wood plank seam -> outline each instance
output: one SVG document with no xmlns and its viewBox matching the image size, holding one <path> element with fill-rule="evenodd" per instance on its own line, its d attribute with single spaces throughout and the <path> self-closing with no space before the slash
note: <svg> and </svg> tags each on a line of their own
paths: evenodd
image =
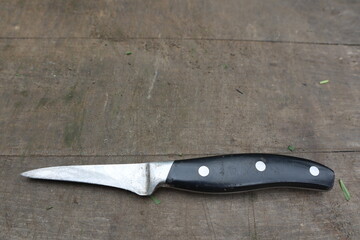
<svg viewBox="0 0 360 240">
<path fill-rule="evenodd" d="M 232 39 L 224 38 L 226 39 L 218 38 L 189 38 L 187 37 L 183 38 L 161 37 L 162 38 L 154 37 L 128 37 L 124 38 L 98 37 L 100 38 L 94 37 L 0 37 L 0 40 L 105 40 L 115 42 L 120 42 L 130 40 L 163 40 L 186 41 L 218 41 L 241 42 L 264 43 L 280 43 L 287 44 L 310 45 L 317 45 L 340 46 L 360 46 L 360 43 L 347 43 L 325 42 L 314 42 L 296 41 L 274 40 L 265 40 L 243 39 Z"/>
</svg>

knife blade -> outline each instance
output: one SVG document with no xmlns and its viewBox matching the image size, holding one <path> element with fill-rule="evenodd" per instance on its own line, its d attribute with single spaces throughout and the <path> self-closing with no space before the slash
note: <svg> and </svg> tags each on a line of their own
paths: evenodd
<svg viewBox="0 0 360 240">
<path fill-rule="evenodd" d="M 130 191 L 142 196 L 149 196 L 159 187 L 169 187 L 184 190 L 203 193 L 233 193 L 273 187 L 279 187 L 300 188 L 312 190 L 329 190 L 333 187 L 335 175 L 333 170 L 319 163 L 303 158 L 272 154 L 234 154 L 173 161 L 126 164 L 86 165 L 61 166 L 42 168 L 28 171 L 21 174 L 22 176 L 37 179 L 68 181 L 102 185 L 119 188 Z"/>
</svg>

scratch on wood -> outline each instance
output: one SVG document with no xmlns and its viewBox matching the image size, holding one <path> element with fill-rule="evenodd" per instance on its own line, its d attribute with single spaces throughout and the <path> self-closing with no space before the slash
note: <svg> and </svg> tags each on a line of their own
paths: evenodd
<svg viewBox="0 0 360 240">
<path fill-rule="evenodd" d="M 185 202 L 185 229 L 187 233 L 188 237 L 189 236 L 191 235 L 192 239 L 196 239 L 196 237 L 192 229 L 189 225 L 189 217 L 188 213 L 189 211 L 188 206 L 188 202 Z"/>
<path fill-rule="evenodd" d="M 11 230 L 12 226 L 12 224 L 8 213 L 6 211 L 5 216 L 5 220 L 7 232 Z"/>
<path fill-rule="evenodd" d="M 153 79 L 152 80 L 149 88 L 148 93 L 147 99 L 150 99 L 151 98 L 151 94 L 156 80 L 158 74 L 158 70 L 156 68 Z"/>
<path fill-rule="evenodd" d="M 212 234 L 212 239 L 217 239 L 213 224 L 210 217 L 209 218 L 209 213 L 207 208 L 206 203 L 202 202 L 202 205 L 204 210 L 206 221 L 208 226 L 211 230 Z"/>
<path fill-rule="evenodd" d="M 107 106 L 108 100 L 108 93 L 106 92 L 105 96 L 105 100 L 103 108 L 103 112 L 105 112 Z"/>
<path fill-rule="evenodd" d="M 251 193 L 251 202 L 252 208 L 253 220 L 254 234 L 253 239 L 258 239 L 257 237 L 257 233 L 256 220 L 255 213 L 254 198 L 254 193 Z"/>
<path fill-rule="evenodd" d="M 300 208 L 301 210 L 301 222 L 299 228 L 298 234 L 299 238 L 298 238 L 299 240 L 301 235 L 302 237 L 301 233 L 302 235 L 302 229 L 304 226 L 304 211 L 306 208 L 305 197 L 302 197 L 302 200 Z"/>
<path fill-rule="evenodd" d="M 248 232 L 249 236 L 253 235 L 251 233 L 251 224 L 250 213 L 250 209 L 248 204 L 246 205 L 248 205 L 247 209 L 247 213 L 248 227 Z"/>
</svg>

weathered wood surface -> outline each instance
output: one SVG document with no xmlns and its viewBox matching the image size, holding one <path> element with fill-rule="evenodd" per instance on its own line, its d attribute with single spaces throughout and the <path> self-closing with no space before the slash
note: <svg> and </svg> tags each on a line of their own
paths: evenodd
<svg viewBox="0 0 360 240">
<path fill-rule="evenodd" d="M 2 0 L 0 11 L 0 227 L 0 239 L 360 239 L 359 199 L 360 189 L 360 64 L 359 21 L 360 3 L 356 1 L 68 1 L 12 1 Z M 34 181 L 29 181 L 18 175 L 24 170 L 54 165 L 142 162 L 241 152 L 262 152 L 285 153 L 316 160 L 334 169 L 337 177 L 344 180 L 352 195 L 352 200 L 346 203 L 336 182 L 333 191 L 321 193 L 282 189 L 223 196 L 200 195 L 165 189 L 155 193 L 161 204 L 157 205 L 150 200 L 122 190 L 88 185 Z M 292 154 L 287 149 L 289 143 L 297 148 Z M 328 84 L 320 85 L 319 81 L 330 80 Z"/>
<path fill-rule="evenodd" d="M 0 36 L 7 38 L 102 38 L 106 39 L 147 38 L 171 38 L 224 39 L 288 41 L 348 44 L 358 44 L 360 33 L 358 26 L 360 19 L 360 3 L 355 0 L 341 0 L 337 1 L 319 0 L 315 1 L 307 0 L 296 1 L 288 0 L 225 0 L 221 1 L 213 0 L 153 0 L 149 1 L 137 0 L 111 0 L 107 1 L 85 0 L 54 0 L 14 1 L 2 0 L 0 11 L 2 20 Z"/>
<path fill-rule="evenodd" d="M 359 112 L 360 96 L 358 91 L 360 86 L 358 60 L 359 47 L 298 45 L 278 43 L 256 43 L 204 41 L 161 41 L 155 40 L 141 41 L 111 42 L 96 40 L 3 40 L 0 45 L 2 49 L 1 102 L 2 143 L 0 149 L 3 154 L 57 155 L 80 154 L 90 155 L 187 154 L 202 154 L 257 151 L 276 152 L 287 151 L 287 144 L 293 144 L 301 151 L 360 150 Z M 328 78 L 331 82 L 325 86 L 318 83 Z M 125 51 L 133 51 L 132 55 L 126 56 Z"/>
</svg>

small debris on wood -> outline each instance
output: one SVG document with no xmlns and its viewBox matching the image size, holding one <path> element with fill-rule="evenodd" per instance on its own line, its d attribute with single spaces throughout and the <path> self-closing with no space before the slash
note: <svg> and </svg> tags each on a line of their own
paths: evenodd
<svg viewBox="0 0 360 240">
<path fill-rule="evenodd" d="M 229 66 L 226 64 L 224 64 L 223 67 L 224 69 L 228 69 Z"/>
<path fill-rule="evenodd" d="M 339 182 L 341 188 L 343 192 L 345 198 L 348 202 L 350 200 L 351 196 L 343 181 L 340 179 Z"/>
<path fill-rule="evenodd" d="M 241 94 L 243 94 L 243 92 L 238 89 L 234 89 Z"/>
<path fill-rule="evenodd" d="M 318 82 L 321 84 L 325 84 L 329 83 L 329 80 L 325 80 Z"/>
<path fill-rule="evenodd" d="M 161 203 L 161 201 L 154 196 L 150 196 L 150 197 L 153 201 L 156 205 L 157 203 L 157 205 Z"/>
<path fill-rule="evenodd" d="M 132 53 L 131 51 L 128 51 L 124 54 L 129 55 L 133 54 Z"/>
<path fill-rule="evenodd" d="M 295 147 L 291 145 L 289 145 L 288 148 L 289 151 L 293 152 L 295 149 Z"/>
<path fill-rule="evenodd" d="M 46 210 L 50 210 L 54 207 L 51 206 L 49 207 L 47 207 Z"/>
</svg>

